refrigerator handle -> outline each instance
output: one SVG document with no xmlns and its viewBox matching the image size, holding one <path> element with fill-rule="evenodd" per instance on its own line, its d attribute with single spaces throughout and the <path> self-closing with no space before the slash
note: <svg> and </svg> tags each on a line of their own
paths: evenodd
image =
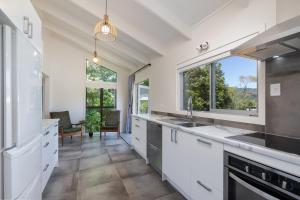
<svg viewBox="0 0 300 200">
<path fill-rule="evenodd" d="M 13 129 L 12 131 L 13 125 L 13 121 L 12 112 L 13 114 L 12 105 L 12 65 L 13 67 L 12 58 L 12 50 L 13 52 L 12 45 L 13 45 L 12 30 L 9 26 L 3 25 L 3 39 L 3 46 L 4 52 L 3 50 L 4 77 L 4 130 L 4 149 L 9 148 L 13 146 Z"/>
</svg>

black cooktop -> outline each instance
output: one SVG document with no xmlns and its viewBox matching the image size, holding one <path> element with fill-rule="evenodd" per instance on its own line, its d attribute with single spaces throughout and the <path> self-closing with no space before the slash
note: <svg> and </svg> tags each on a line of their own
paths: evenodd
<svg viewBox="0 0 300 200">
<path fill-rule="evenodd" d="M 257 133 L 253 133 L 244 135 L 232 136 L 227 138 L 232 139 L 248 143 L 266 147 L 269 148 L 290 153 L 295 154 L 300 156 L 300 139 L 281 136 L 263 133 L 261 132 L 255 132 Z"/>
</svg>

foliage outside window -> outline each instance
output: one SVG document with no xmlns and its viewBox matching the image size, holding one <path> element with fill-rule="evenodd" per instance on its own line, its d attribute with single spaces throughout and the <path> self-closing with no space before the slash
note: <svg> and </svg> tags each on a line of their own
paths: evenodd
<svg viewBox="0 0 300 200">
<path fill-rule="evenodd" d="M 105 109 L 116 109 L 116 95 L 117 95 L 116 91 L 117 73 L 113 71 L 95 63 L 87 61 L 86 64 L 86 78 L 87 82 L 86 93 L 86 118 L 87 124 L 92 121 L 98 123 L 98 125 L 90 126 L 93 132 L 96 130 L 99 131 L 101 118 L 101 111 Z"/>
<path fill-rule="evenodd" d="M 182 73 L 182 94 L 182 105 L 183 109 L 187 109 L 187 102 L 189 97 L 192 96 L 193 100 L 193 109 L 196 111 L 212 111 L 235 112 L 253 114 L 257 114 L 257 103 L 258 99 L 257 84 L 257 61 L 251 59 L 235 56 L 231 56 L 212 63 L 210 64 L 190 69 Z"/>
<path fill-rule="evenodd" d="M 137 84 L 137 113 L 140 114 L 148 114 L 149 110 L 149 81 L 148 79 L 142 82 Z"/>
</svg>

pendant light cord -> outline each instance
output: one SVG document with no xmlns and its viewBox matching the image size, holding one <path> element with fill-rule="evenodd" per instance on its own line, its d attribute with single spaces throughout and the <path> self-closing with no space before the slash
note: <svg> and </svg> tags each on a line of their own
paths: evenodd
<svg viewBox="0 0 300 200">
<path fill-rule="evenodd" d="M 95 52 L 96 50 L 96 41 L 97 39 L 95 37 Z"/>
<path fill-rule="evenodd" d="M 105 13 L 107 16 L 107 0 L 106 1 Z"/>
</svg>

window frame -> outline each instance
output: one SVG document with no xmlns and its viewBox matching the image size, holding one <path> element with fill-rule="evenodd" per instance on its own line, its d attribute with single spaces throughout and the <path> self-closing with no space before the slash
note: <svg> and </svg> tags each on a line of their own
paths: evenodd
<svg viewBox="0 0 300 200">
<path fill-rule="evenodd" d="M 146 79 L 145 80 L 135 83 L 135 102 L 136 100 L 135 107 L 135 113 L 139 115 L 150 115 L 150 97 L 149 99 L 150 93 L 150 80 L 148 79 Z M 139 95 L 139 85 L 144 82 L 146 81 L 148 80 L 149 84 L 148 89 L 148 108 L 147 113 L 140 113 L 139 104 L 140 106 Z"/>
<path fill-rule="evenodd" d="M 184 88 L 183 82 L 184 78 L 183 77 L 183 73 L 189 70 L 196 68 L 201 68 L 202 66 L 209 65 L 209 72 L 210 86 L 209 91 L 209 111 L 205 111 L 193 110 L 194 113 L 206 113 L 225 114 L 234 115 L 245 116 L 258 117 L 260 112 L 260 86 L 259 73 L 261 65 L 259 61 L 256 60 L 256 72 L 257 82 L 256 80 L 257 88 L 257 98 L 256 100 L 257 106 L 256 110 L 252 111 L 241 110 L 219 109 L 213 108 L 212 101 L 213 101 L 213 97 L 216 98 L 216 95 L 213 95 L 214 91 L 213 82 L 213 77 L 212 73 L 213 63 L 217 62 L 224 59 L 235 56 L 239 56 L 238 55 L 232 55 L 227 53 L 216 56 L 215 58 L 209 59 L 209 61 L 205 62 L 197 62 L 192 64 L 192 65 L 184 67 L 178 69 L 178 76 L 179 82 L 178 80 L 179 86 L 179 107 L 180 111 L 187 111 L 184 107 L 184 95 L 183 90 L 184 92 L 183 86 Z M 251 59 L 246 57 L 240 56 L 244 58 Z"/>
</svg>

